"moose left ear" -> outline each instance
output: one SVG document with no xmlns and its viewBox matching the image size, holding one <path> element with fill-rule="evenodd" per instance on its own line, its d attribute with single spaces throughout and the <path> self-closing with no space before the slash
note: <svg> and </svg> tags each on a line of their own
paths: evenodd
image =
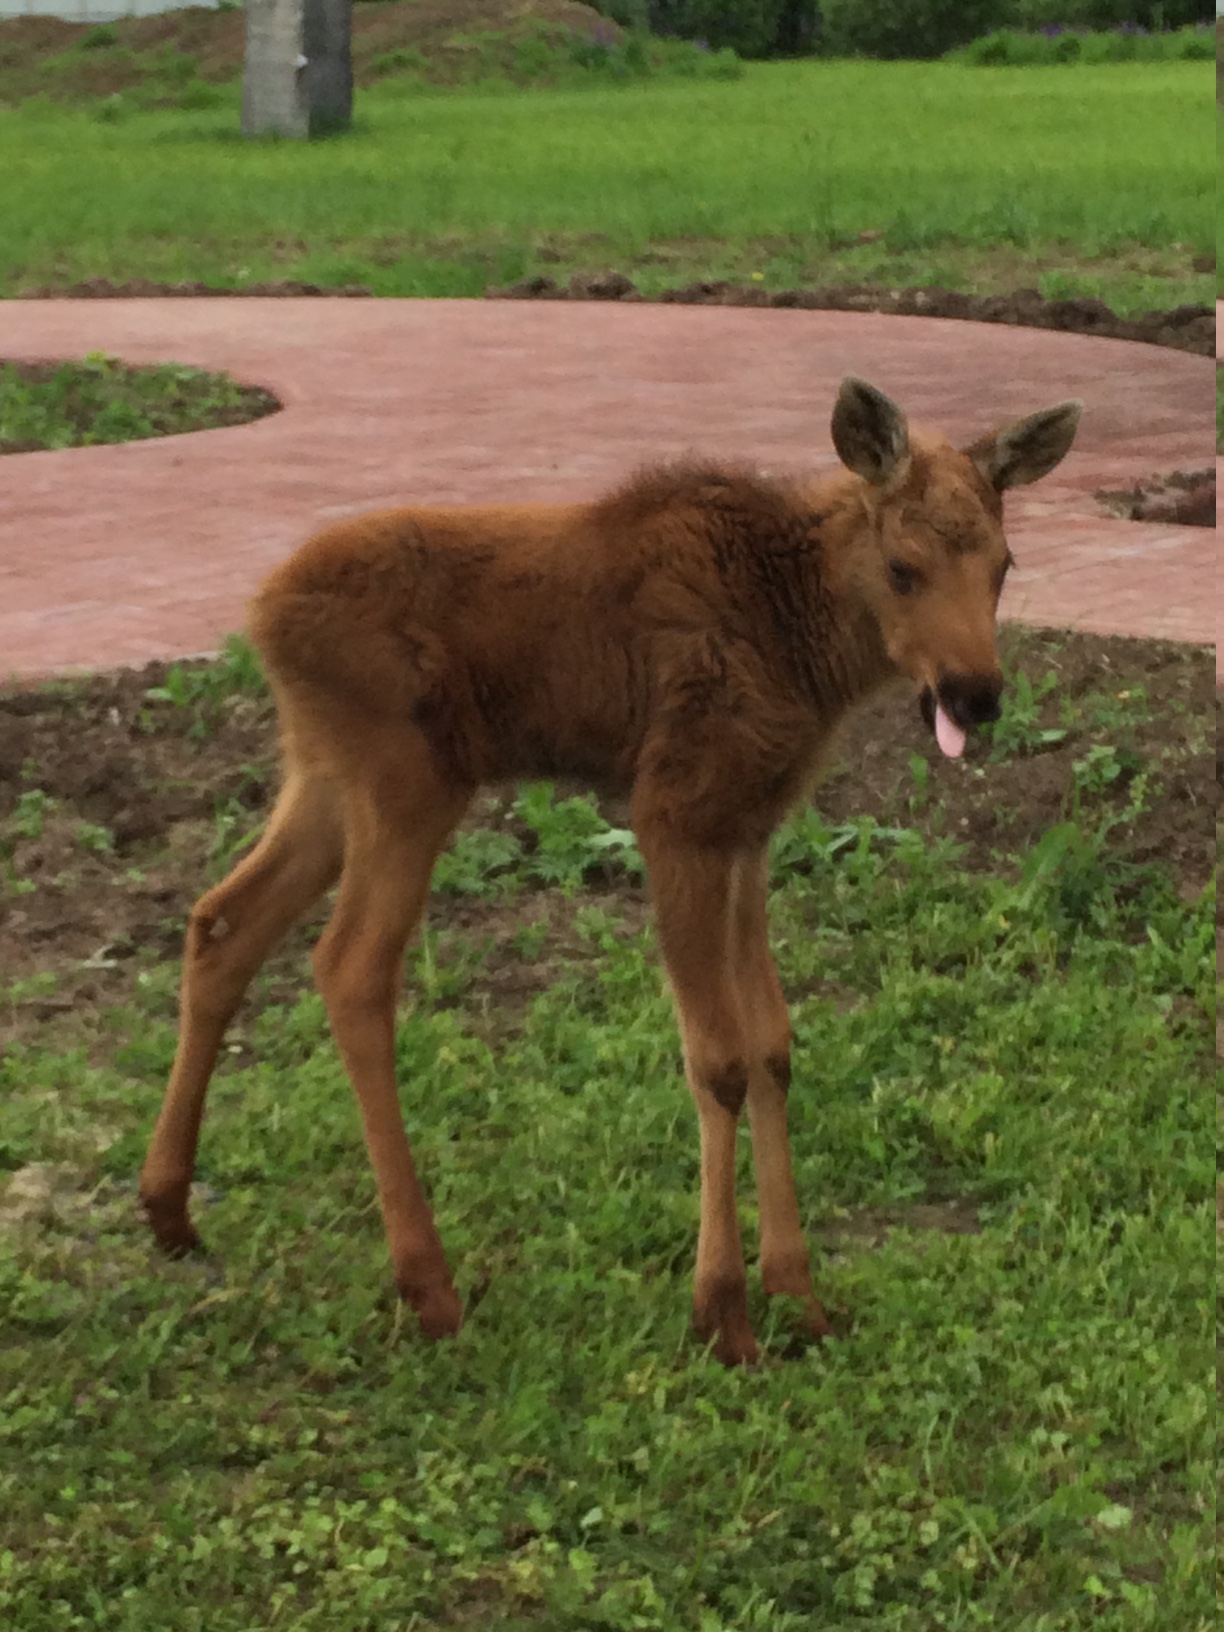
<svg viewBox="0 0 1224 1632">
<path fill-rule="evenodd" d="M 985 477 L 998 491 L 1035 482 L 1045 476 L 1059 464 L 1072 445 L 1084 406 L 1081 401 L 1072 399 L 1037 413 L 992 436 L 980 439 L 965 450 Z"/>
</svg>

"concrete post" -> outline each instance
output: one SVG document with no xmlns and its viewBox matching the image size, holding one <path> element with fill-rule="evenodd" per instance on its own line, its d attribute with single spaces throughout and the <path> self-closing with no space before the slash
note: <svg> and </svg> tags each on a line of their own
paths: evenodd
<svg viewBox="0 0 1224 1632">
<path fill-rule="evenodd" d="M 244 136 L 273 135 L 302 138 L 309 134 L 309 113 L 304 91 L 303 0 L 245 0 L 246 36 L 242 107 L 242 128 Z"/>
<path fill-rule="evenodd" d="M 353 86 L 351 62 L 352 0 L 304 0 L 303 48 L 307 61 L 303 76 L 311 135 L 322 135 L 348 128 L 351 123 Z"/>
<path fill-rule="evenodd" d="M 272 134 L 296 138 L 325 134 L 349 127 L 352 109 L 351 30 L 351 0 L 246 0 L 246 53 L 244 69 L 242 128 L 246 136 Z"/>
</svg>

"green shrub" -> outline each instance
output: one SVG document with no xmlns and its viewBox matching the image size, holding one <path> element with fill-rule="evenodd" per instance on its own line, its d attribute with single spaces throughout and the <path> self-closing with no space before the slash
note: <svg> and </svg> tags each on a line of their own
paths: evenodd
<svg viewBox="0 0 1224 1632">
<path fill-rule="evenodd" d="M 939 57 L 950 50 L 1006 26 L 1015 21 L 1015 0 L 823 0 L 823 48 L 833 55 L 921 59 Z"/>
<path fill-rule="evenodd" d="M 100 100 L 90 111 L 90 117 L 97 122 L 106 123 L 119 123 L 126 119 L 133 110 L 133 104 L 119 91 Z"/>
<path fill-rule="evenodd" d="M 87 51 L 112 47 L 117 43 L 117 34 L 113 25 L 99 25 L 88 30 L 81 38 L 79 44 L 81 50 Z"/>
<path fill-rule="evenodd" d="M 1107 30 L 1130 24 L 1153 30 L 1175 29 L 1212 19 L 1208 0 L 1014 0 L 1014 24 L 1023 29 L 1039 29 L 1046 26 Z"/>
<path fill-rule="evenodd" d="M 738 57 L 761 58 L 783 55 L 801 55 L 814 50 L 819 31 L 820 0 L 596 0 L 596 9 L 622 26 L 635 31 L 649 30 L 654 36 L 697 42 L 715 52 L 731 49 Z"/>
<path fill-rule="evenodd" d="M 182 108 L 190 110 L 211 108 L 219 105 L 226 100 L 225 93 L 219 86 L 200 79 L 193 79 L 183 86 L 179 99 L 179 104 Z"/>
<path fill-rule="evenodd" d="M 155 56 L 149 66 L 149 72 L 168 79 L 174 85 L 185 86 L 198 78 L 198 59 L 195 54 L 180 52 L 172 47 L 167 47 Z"/>
<path fill-rule="evenodd" d="M 950 54 L 951 59 L 974 65 L 1045 66 L 1077 62 L 1090 64 L 1123 61 L 1160 61 L 1206 59 L 1214 56 L 1214 31 L 1188 27 L 1172 33 L 1145 34 L 1120 31 L 1078 32 L 1066 31 L 1056 34 L 1008 29 L 995 31 Z"/>
</svg>

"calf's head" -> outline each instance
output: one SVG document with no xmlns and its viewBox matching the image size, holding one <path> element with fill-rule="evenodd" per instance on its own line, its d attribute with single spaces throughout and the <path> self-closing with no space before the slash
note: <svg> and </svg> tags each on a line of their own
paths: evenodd
<svg viewBox="0 0 1224 1632">
<path fill-rule="evenodd" d="M 1002 493 L 1006 488 L 1033 482 L 1048 474 L 1071 448 L 1082 409 L 1080 401 L 1067 401 L 1028 417 L 959 451 L 938 438 L 910 434 L 904 414 L 895 403 L 864 381 L 849 377 L 843 384 L 831 419 L 834 443 L 842 462 L 861 478 L 862 544 L 853 551 L 856 586 L 875 616 L 889 658 L 918 688 L 923 713 L 946 755 L 962 753 L 967 728 L 998 719 L 1002 685 L 995 640 L 997 604 L 1011 559 L 1002 525 Z"/>
</svg>

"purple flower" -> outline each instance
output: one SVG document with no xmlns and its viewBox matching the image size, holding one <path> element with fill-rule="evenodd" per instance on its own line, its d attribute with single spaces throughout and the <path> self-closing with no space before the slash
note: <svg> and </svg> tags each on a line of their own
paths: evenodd
<svg viewBox="0 0 1224 1632">
<path fill-rule="evenodd" d="M 1040 30 L 1041 34 L 1048 38 L 1054 38 L 1066 32 L 1064 25 L 1051 23 L 1042 26 Z"/>
<path fill-rule="evenodd" d="M 1118 32 L 1122 34 L 1136 36 L 1140 35 L 1147 36 L 1148 30 L 1143 26 L 1133 22 L 1127 22 L 1119 25 Z"/>
</svg>

